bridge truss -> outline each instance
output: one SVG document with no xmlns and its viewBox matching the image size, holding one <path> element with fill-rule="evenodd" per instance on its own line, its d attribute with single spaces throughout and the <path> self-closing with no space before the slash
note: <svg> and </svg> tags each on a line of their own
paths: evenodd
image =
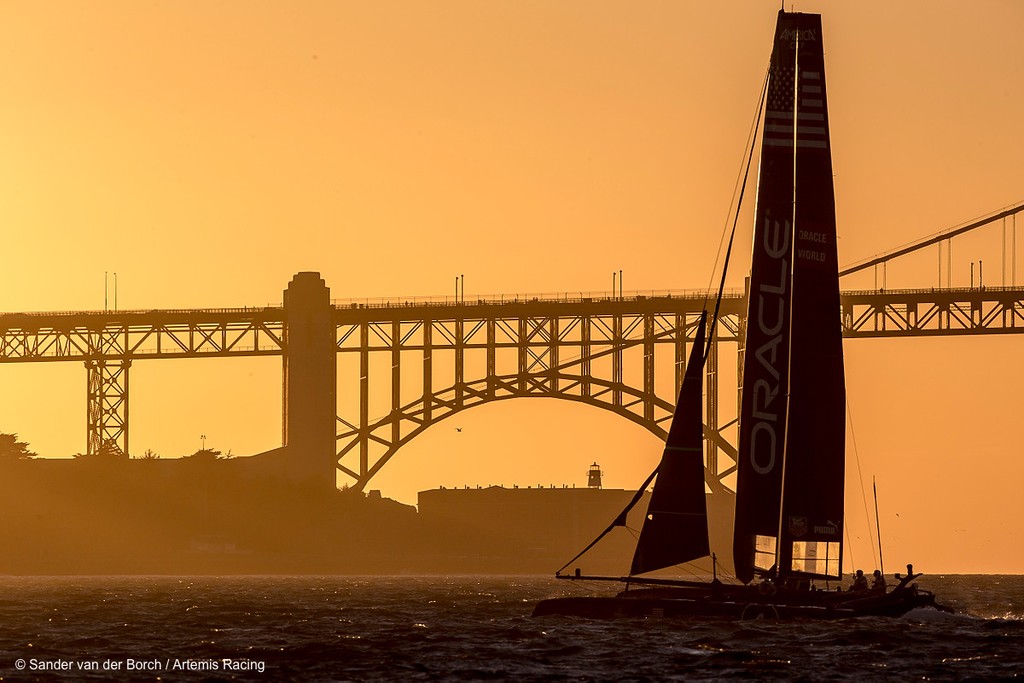
<svg viewBox="0 0 1024 683">
<path fill-rule="evenodd" d="M 664 438 L 684 369 L 686 350 L 704 300 L 696 295 L 569 300 L 491 301 L 445 306 L 391 306 L 337 309 L 339 354 L 353 356 L 352 370 L 360 385 L 358 415 L 339 416 L 339 471 L 361 489 L 401 447 L 434 423 L 481 403 L 520 397 L 562 398 L 609 410 Z M 990 288 L 845 292 L 841 298 L 844 336 L 853 338 L 1011 333 L 1024 332 L 1024 288 Z M 706 481 L 712 490 L 720 490 L 736 468 L 736 448 L 724 434 L 733 422 L 720 425 L 718 397 L 721 390 L 718 343 L 739 341 L 746 308 L 745 298 L 735 294 L 726 297 L 708 364 L 705 395 Z M 391 387 L 373 402 L 372 388 Z"/>
<path fill-rule="evenodd" d="M 361 490 L 402 446 L 436 422 L 483 403 L 521 397 L 552 397 L 608 409 L 663 438 L 682 374 L 686 351 L 703 299 L 695 295 L 623 297 L 364 305 L 335 305 L 341 396 L 358 396 L 354 410 L 338 417 L 338 471 L 343 482 Z M 141 360 L 283 355 L 284 309 L 270 307 L 207 310 L 0 314 L 0 363 L 79 361 L 87 367 L 87 452 L 128 452 L 128 377 L 131 364 Z M 1024 333 L 1024 287 L 844 292 L 841 317 L 845 337 L 886 337 Z M 735 449 L 724 435 L 730 424 L 718 425 L 720 384 L 717 342 L 708 366 L 705 432 L 709 444 L 706 466 L 708 486 L 717 490 L 735 469 Z M 745 298 L 737 293 L 727 297 L 716 333 L 718 342 L 735 343 L 741 336 Z"/>
<path fill-rule="evenodd" d="M 664 438 L 684 371 L 687 344 L 691 342 L 703 301 L 694 297 L 632 297 L 628 299 L 490 302 L 421 308 L 338 309 L 339 353 L 357 358 L 352 365 L 360 383 L 359 416 L 353 419 L 339 418 L 339 470 L 361 487 L 404 445 L 434 423 L 479 404 L 512 398 L 541 397 L 564 399 L 607 409 Z M 709 443 L 706 480 L 714 486 L 734 468 L 735 448 L 719 433 L 717 401 L 708 401 L 704 430 Z M 736 341 L 742 297 L 727 298 L 716 333 L 719 340 Z M 708 366 L 708 396 L 717 396 L 717 354 L 712 354 Z M 371 418 L 372 386 L 381 387 L 390 383 L 390 393 L 377 402 L 380 416 Z M 391 378 L 375 375 L 373 356 L 382 356 L 385 362 L 379 364 Z M 718 460 L 720 450 L 728 455 L 729 465 L 720 471 Z"/>
<path fill-rule="evenodd" d="M 134 360 L 144 359 L 274 355 L 281 355 L 283 312 L 281 308 L 229 309 L 62 313 L 20 313 L 0 315 L 0 363 L 29 362 L 83 361 L 87 370 L 87 425 L 86 454 L 128 454 L 129 414 L 129 369 Z"/>
</svg>

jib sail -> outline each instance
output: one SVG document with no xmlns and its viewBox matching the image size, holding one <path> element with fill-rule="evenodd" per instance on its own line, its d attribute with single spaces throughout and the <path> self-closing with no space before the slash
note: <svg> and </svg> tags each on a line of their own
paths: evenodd
<svg viewBox="0 0 1024 683">
<path fill-rule="evenodd" d="M 703 311 L 686 367 L 679 395 L 648 509 L 637 544 L 631 567 L 630 575 L 652 571 L 710 555 L 704 476 L 702 403 L 702 384 L 706 355 L 707 312 Z"/>
</svg>

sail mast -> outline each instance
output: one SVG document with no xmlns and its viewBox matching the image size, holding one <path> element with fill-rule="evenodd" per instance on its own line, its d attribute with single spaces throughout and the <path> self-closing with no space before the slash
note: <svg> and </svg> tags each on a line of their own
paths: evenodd
<svg viewBox="0 0 1024 683">
<path fill-rule="evenodd" d="M 767 571 L 776 561 L 779 516 L 781 507 L 782 460 L 786 426 L 788 383 L 792 247 L 794 118 L 793 113 L 794 87 L 789 15 L 780 12 L 775 33 L 765 104 L 755 216 L 742 373 L 743 385 L 740 404 L 737 493 L 734 533 L 734 565 L 737 578 L 749 583 L 756 570 Z"/>
<path fill-rule="evenodd" d="M 790 240 L 793 241 L 796 233 L 797 191 L 797 169 L 798 103 L 800 76 L 800 38 L 798 29 L 794 41 L 792 119 L 794 124 L 792 128 L 792 184 Z M 783 441 L 781 469 L 782 474 L 779 495 L 780 501 L 778 519 L 778 539 L 782 539 L 783 517 L 783 507 L 780 502 L 785 499 L 785 484 L 786 460 L 789 432 L 788 426 Z M 782 544 L 777 542 L 775 548 L 775 566 L 778 571 L 783 565 Z M 787 368 L 787 387 L 792 386 L 792 363 Z M 790 401 L 791 393 L 787 392 L 785 401 L 787 420 L 790 413 Z M 795 258 L 790 263 L 790 282 L 794 283 L 794 272 Z M 789 292 L 789 309 L 792 313 L 793 295 L 794 289 L 791 285 Z M 788 338 L 792 340 L 792 329 L 793 317 L 791 312 L 789 319 L 789 333 Z"/>
</svg>

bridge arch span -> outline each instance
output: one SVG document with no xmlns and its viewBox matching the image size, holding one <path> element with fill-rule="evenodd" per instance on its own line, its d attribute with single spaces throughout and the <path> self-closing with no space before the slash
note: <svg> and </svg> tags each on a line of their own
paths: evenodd
<svg viewBox="0 0 1024 683">
<path fill-rule="evenodd" d="M 565 400 L 609 411 L 632 422 L 664 441 L 674 405 L 655 395 L 633 387 L 599 378 L 550 371 L 526 376 L 518 373 L 488 377 L 440 390 L 360 426 L 339 418 L 342 428 L 337 437 L 339 446 L 337 469 L 350 488 L 362 491 L 371 479 L 406 445 L 429 428 L 470 409 L 487 404 L 523 398 L 543 398 Z M 734 449 L 717 430 L 705 425 L 705 438 L 734 458 Z M 730 472 L 715 472 L 706 465 L 705 480 L 712 491 L 726 490 L 721 480 Z"/>
</svg>

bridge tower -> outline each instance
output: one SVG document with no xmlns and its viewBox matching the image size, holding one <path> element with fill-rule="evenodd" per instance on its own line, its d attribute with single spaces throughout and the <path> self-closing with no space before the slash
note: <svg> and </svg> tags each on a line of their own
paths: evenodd
<svg viewBox="0 0 1024 683">
<path fill-rule="evenodd" d="M 128 439 L 129 430 L 128 425 L 128 380 L 131 363 L 130 359 L 125 358 L 118 360 L 89 359 L 85 363 L 87 370 L 87 442 L 86 455 L 111 455 L 128 457 L 129 452 Z"/>
<path fill-rule="evenodd" d="M 329 289 L 318 272 L 301 272 L 296 274 L 284 292 L 283 387 L 283 440 L 290 474 L 296 479 L 320 489 L 331 490 L 336 488 L 336 331 Z"/>
</svg>

